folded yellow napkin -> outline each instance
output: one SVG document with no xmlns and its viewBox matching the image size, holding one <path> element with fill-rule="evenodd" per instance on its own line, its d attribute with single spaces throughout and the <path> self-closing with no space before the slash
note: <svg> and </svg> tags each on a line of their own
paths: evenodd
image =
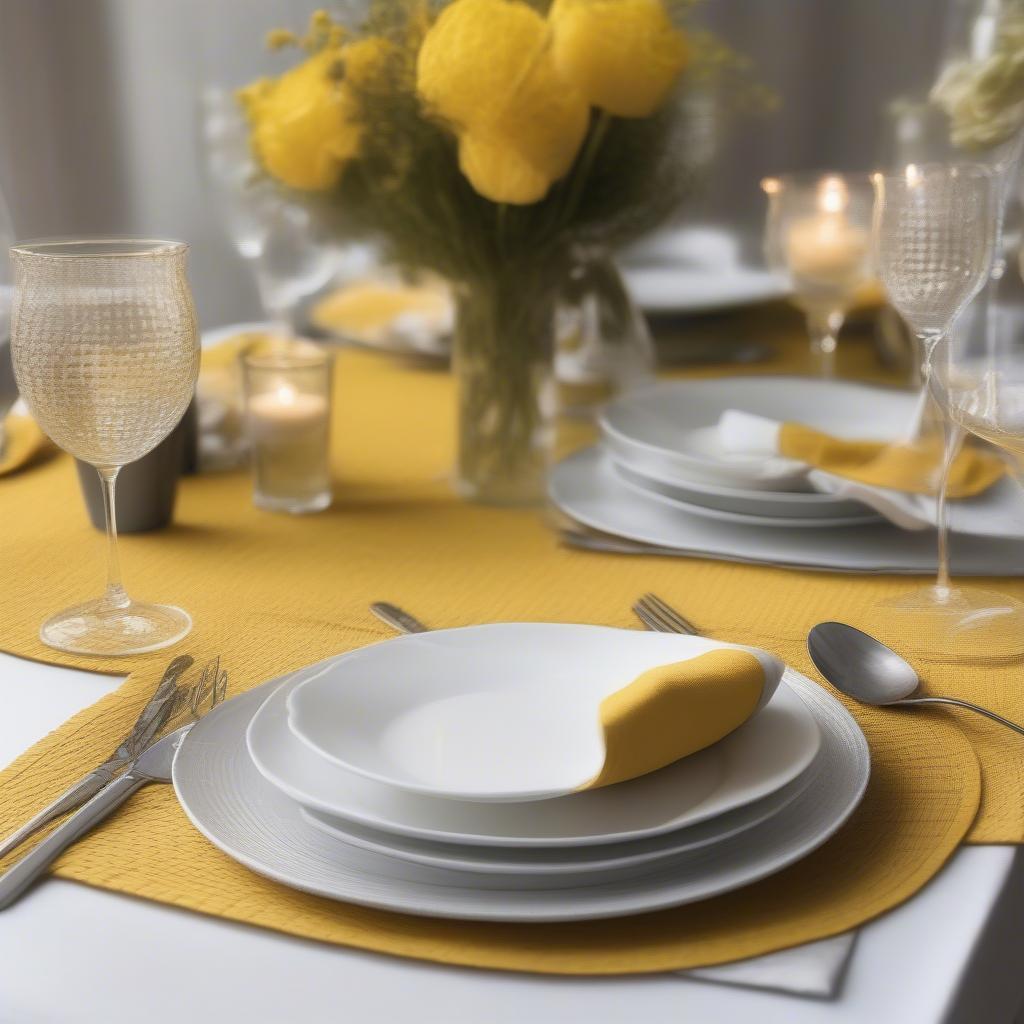
<svg viewBox="0 0 1024 1024">
<path fill-rule="evenodd" d="M 0 475 L 6 475 L 24 467 L 48 446 L 50 441 L 30 416 L 11 413 L 3 423 L 3 443 L 0 447 Z"/>
<path fill-rule="evenodd" d="M 804 463 L 813 468 L 870 486 L 923 495 L 934 495 L 943 457 L 942 447 L 937 439 L 911 443 L 893 443 L 876 441 L 839 439 L 798 423 L 781 423 L 767 418 L 733 410 L 723 414 L 719 427 L 719 436 L 722 447 L 731 454 L 759 454 L 781 456 Z M 1006 465 L 993 454 L 968 446 L 962 449 L 951 466 L 947 487 L 947 497 L 954 499 L 977 496 L 998 481 L 1006 472 Z"/>
<path fill-rule="evenodd" d="M 761 706 L 767 681 L 774 686 L 783 672 L 781 663 L 776 664 L 768 680 L 762 659 L 746 649 L 720 648 L 687 660 L 649 669 L 625 687 L 604 698 L 598 711 L 605 742 L 605 759 L 602 770 L 581 789 L 606 786 L 650 773 L 715 743 L 743 724 Z"/>
</svg>

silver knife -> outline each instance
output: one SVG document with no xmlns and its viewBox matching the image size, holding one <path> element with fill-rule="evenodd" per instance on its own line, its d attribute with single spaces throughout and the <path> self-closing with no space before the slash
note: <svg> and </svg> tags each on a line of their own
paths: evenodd
<svg viewBox="0 0 1024 1024">
<path fill-rule="evenodd" d="M 139 788 L 151 782 L 170 782 L 174 755 L 193 723 L 189 723 L 164 737 L 145 750 L 130 768 L 86 802 L 82 807 L 0 877 L 0 910 L 5 909 L 16 901 L 40 877 L 59 855 L 89 830 L 105 818 Z"/>
<path fill-rule="evenodd" d="M 4 857 L 49 823 L 80 806 L 93 797 L 145 749 L 166 723 L 174 707 L 173 697 L 177 690 L 180 676 L 193 665 L 194 659 L 186 654 L 171 661 L 152 696 L 140 713 L 132 729 L 111 755 L 99 766 L 72 785 L 49 805 L 0 843 L 0 858 Z"/>
</svg>

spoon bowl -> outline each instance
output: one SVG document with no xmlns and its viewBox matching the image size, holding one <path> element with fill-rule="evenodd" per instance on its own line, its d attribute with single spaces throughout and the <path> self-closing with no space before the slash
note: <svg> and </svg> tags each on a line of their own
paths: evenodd
<svg viewBox="0 0 1024 1024">
<path fill-rule="evenodd" d="M 815 625 L 808 635 L 808 650 L 812 661 L 822 676 L 840 691 L 860 702 L 876 705 L 890 704 L 911 696 L 916 692 L 920 684 L 918 674 L 905 659 L 873 637 L 847 624 L 831 621 Z"/>
</svg>

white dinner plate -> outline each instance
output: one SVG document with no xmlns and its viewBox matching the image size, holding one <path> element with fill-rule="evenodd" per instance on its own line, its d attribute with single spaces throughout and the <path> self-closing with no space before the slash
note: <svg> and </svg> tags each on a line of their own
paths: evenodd
<svg viewBox="0 0 1024 1024">
<path fill-rule="evenodd" d="M 909 532 L 885 522 L 852 527 L 782 530 L 720 522 L 671 508 L 626 487 L 616 475 L 609 456 L 595 446 L 576 453 L 553 467 L 547 490 L 552 503 L 572 520 L 604 533 L 660 548 L 681 555 L 798 568 L 848 572 L 930 574 L 936 572 L 936 539 L 933 530 Z M 1024 540 L 955 534 L 950 549 L 953 572 L 957 575 L 1024 576 Z"/>
<path fill-rule="evenodd" d="M 490 802 L 542 800 L 576 793 L 602 772 L 607 751 L 598 711 L 602 701 L 650 669 L 724 649 L 749 651 L 761 664 L 764 682 L 754 715 L 768 703 L 782 674 L 783 663 L 765 651 L 693 636 L 655 636 L 644 631 L 549 623 L 502 623 L 408 635 L 355 650 L 330 662 L 291 690 L 287 701 L 291 731 L 326 760 L 378 782 L 434 797 Z"/>
<path fill-rule="evenodd" d="M 718 422 L 725 411 L 735 408 L 781 421 L 799 422 L 841 438 L 890 440 L 903 437 L 915 413 L 917 398 L 912 393 L 847 382 L 794 377 L 730 377 L 722 379 L 665 381 L 610 403 L 601 416 L 602 435 L 617 460 L 639 471 L 667 480 L 694 480 L 760 490 L 806 490 L 806 467 L 787 459 L 739 456 L 724 452 L 719 443 Z"/>
<path fill-rule="evenodd" d="M 616 463 L 616 467 L 636 483 L 649 491 L 654 491 L 683 502 L 722 511 L 757 516 L 804 520 L 843 519 L 860 516 L 876 516 L 860 502 L 830 494 L 813 491 L 770 491 L 701 482 L 668 479 L 625 463 Z"/>
<path fill-rule="evenodd" d="M 711 845 L 739 834 L 767 820 L 794 800 L 813 780 L 815 765 L 814 761 L 797 778 L 769 796 L 706 821 L 665 835 L 620 843 L 574 847 L 520 848 L 478 846 L 411 839 L 367 828 L 303 807 L 302 814 L 310 824 L 344 842 L 381 854 L 429 866 L 472 873 L 525 876 L 530 875 L 582 879 L 586 875 L 664 863 L 682 853 Z"/>
<path fill-rule="evenodd" d="M 878 513 L 860 505 L 857 514 L 847 516 L 791 517 L 731 511 L 684 500 L 672 493 L 676 488 L 656 485 L 642 474 L 634 472 L 629 466 L 618 463 L 612 459 L 613 470 L 623 484 L 628 488 L 644 496 L 686 513 L 728 523 L 757 527 L 780 528 L 832 528 L 861 525 L 880 521 L 882 517 Z"/>
<path fill-rule="evenodd" d="M 678 265 L 627 266 L 622 270 L 625 281 L 635 304 L 648 313 L 688 315 L 726 310 L 785 298 L 789 293 L 789 286 L 783 278 L 768 270 L 736 264 L 717 267 Z"/>
<path fill-rule="evenodd" d="M 268 697 L 249 727 L 248 742 L 251 759 L 263 776 L 291 799 L 311 809 L 368 828 L 413 839 L 491 847 L 577 847 L 618 843 L 664 835 L 719 817 L 775 793 L 801 775 L 813 759 L 820 741 L 815 723 L 798 697 L 781 685 L 765 709 L 721 742 L 643 778 L 578 794 L 532 803 L 489 804 L 429 797 L 388 786 L 350 772 L 323 759 L 294 736 L 287 726 L 287 697 L 302 678 L 301 674 Z"/>
<path fill-rule="evenodd" d="M 819 686 L 788 669 L 786 693 L 795 691 L 813 716 L 821 732 L 820 766 L 808 788 L 786 807 L 764 823 L 720 843 L 686 853 L 668 867 L 609 884 L 512 890 L 466 885 L 466 874 L 414 864 L 340 843 L 307 824 L 296 803 L 263 778 L 248 755 L 245 731 L 272 683 L 225 702 L 198 721 L 182 744 L 174 760 L 173 781 L 180 804 L 196 828 L 225 854 L 266 877 L 299 890 L 352 903 L 413 914 L 453 918 L 507 921 L 564 921 L 615 917 L 677 906 L 745 886 L 793 864 L 822 844 L 844 823 L 862 798 L 870 774 L 867 741 L 849 713 Z"/>
</svg>

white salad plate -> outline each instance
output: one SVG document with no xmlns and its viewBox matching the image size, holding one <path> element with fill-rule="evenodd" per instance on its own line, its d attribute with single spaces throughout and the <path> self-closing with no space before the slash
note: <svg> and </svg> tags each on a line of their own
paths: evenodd
<svg viewBox="0 0 1024 1024">
<path fill-rule="evenodd" d="M 820 767 L 805 790 L 770 819 L 732 838 L 683 854 L 670 865 L 607 884 L 508 889 L 468 883 L 465 873 L 410 863 L 340 842 L 307 823 L 297 803 L 264 779 L 249 756 L 245 733 L 274 682 L 221 704 L 197 723 L 178 749 L 173 768 L 173 783 L 182 808 L 197 829 L 222 852 L 261 875 L 299 890 L 360 905 L 419 915 L 498 921 L 565 921 L 615 917 L 673 907 L 743 887 L 795 863 L 826 841 L 849 817 L 863 796 L 869 776 L 869 751 L 863 733 L 841 704 L 809 680 L 787 669 L 785 691 L 803 701 L 821 732 Z"/>
<path fill-rule="evenodd" d="M 859 517 L 879 518 L 859 501 L 815 491 L 772 491 L 667 478 L 624 462 L 618 462 L 612 453 L 612 459 L 620 476 L 649 492 L 655 492 L 688 504 L 755 517 L 786 518 L 812 522 L 828 519 L 844 520 Z"/>
<path fill-rule="evenodd" d="M 490 802 L 543 800 L 576 793 L 602 772 L 607 752 L 599 715 L 600 703 L 649 669 L 723 649 L 744 650 L 754 655 L 763 667 L 764 685 L 754 716 L 768 703 L 782 675 L 783 663 L 767 652 L 693 636 L 665 635 L 587 625 L 504 623 L 412 634 L 356 650 L 334 660 L 300 682 L 287 697 L 290 730 L 327 761 L 379 783 L 438 798 Z"/>
<path fill-rule="evenodd" d="M 727 453 L 720 445 L 717 426 L 723 413 L 734 408 L 780 421 L 799 422 L 842 438 L 890 440 L 905 436 L 914 417 L 918 400 L 912 393 L 854 383 L 793 377 L 731 377 L 722 379 L 662 382 L 608 404 L 600 419 L 603 439 L 616 461 L 663 480 L 700 481 L 755 490 L 808 490 L 805 465 L 778 457 L 763 458 Z"/>
<path fill-rule="evenodd" d="M 247 742 L 252 762 L 269 783 L 300 805 L 350 824 L 415 840 L 485 847 L 548 848 L 615 844 L 665 835 L 727 814 L 773 794 L 799 777 L 812 762 L 820 742 L 816 725 L 801 701 L 786 687 L 780 686 L 766 708 L 717 744 L 639 779 L 547 801 L 490 803 L 432 798 L 386 785 L 350 772 L 320 757 L 291 733 L 287 723 L 287 698 L 304 677 L 301 672 L 270 695 L 249 724 Z"/>
<path fill-rule="evenodd" d="M 634 472 L 629 466 L 618 463 L 613 459 L 613 470 L 624 485 L 642 495 L 686 513 L 724 522 L 757 527 L 806 529 L 811 528 L 832 528 L 860 525 L 879 521 L 881 517 L 878 513 L 861 505 L 857 513 L 849 516 L 791 517 L 732 511 L 681 499 L 672 492 L 677 488 L 655 485 L 643 474 Z"/>
<path fill-rule="evenodd" d="M 659 836 L 619 843 L 573 847 L 526 848 L 492 847 L 418 840 L 365 828 L 307 808 L 302 808 L 303 815 L 310 824 L 343 842 L 378 853 L 429 866 L 480 874 L 582 878 L 588 875 L 652 865 L 670 861 L 681 853 L 705 847 L 737 835 L 769 819 L 795 799 L 813 780 L 816 761 L 794 780 L 769 796 L 701 823 Z"/>
<path fill-rule="evenodd" d="M 670 507 L 622 484 L 607 453 L 596 446 L 579 451 L 552 468 L 547 492 L 553 504 L 571 520 L 600 532 L 657 548 L 662 553 L 806 569 L 864 573 L 931 574 L 936 571 L 937 544 L 933 530 L 906 531 L 884 521 L 849 527 L 782 530 L 717 521 Z M 952 570 L 957 575 L 1024 576 L 1024 541 L 1019 539 L 955 533 L 950 548 Z"/>
</svg>

